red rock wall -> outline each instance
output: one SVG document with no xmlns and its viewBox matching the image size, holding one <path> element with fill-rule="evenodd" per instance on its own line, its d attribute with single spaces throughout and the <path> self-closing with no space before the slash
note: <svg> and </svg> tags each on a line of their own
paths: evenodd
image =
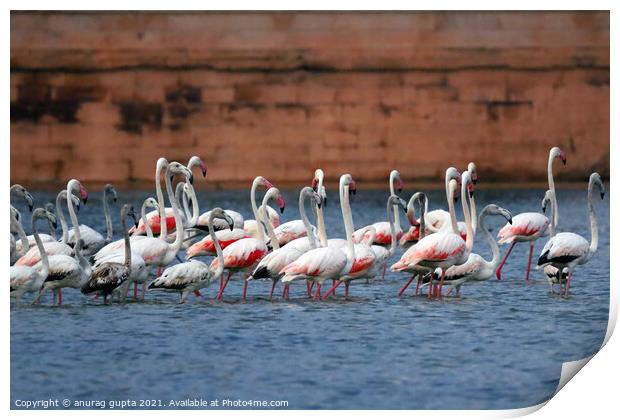
<svg viewBox="0 0 620 420">
<path fill-rule="evenodd" d="M 548 148 L 557 144 L 566 150 L 570 163 L 560 178 L 564 180 L 584 180 L 592 169 L 609 174 L 609 14 L 604 12 L 495 13 L 418 13 L 12 13 L 11 18 L 11 182 L 54 184 L 75 176 L 88 183 L 105 182 L 151 184 L 157 157 L 182 160 L 197 153 L 209 163 L 211 185 L 245 183 L 259 173 L 276 182 L 306 183 L 316 167 L 322 167 L 332 180 L 345 171 L 365 181 L 383 181 L 391 168 L 398 168 L 407 181 L 439 180 L 447 165 L 463 166 L 471 159 L 479 164 L 481 178 L 490 181 L 544 181 Z"/>
</svg>

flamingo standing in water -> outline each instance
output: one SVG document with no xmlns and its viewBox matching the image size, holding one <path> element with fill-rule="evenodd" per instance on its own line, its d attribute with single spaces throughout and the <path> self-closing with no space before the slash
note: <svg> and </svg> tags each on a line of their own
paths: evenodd
<svg viewBox="0 0 620 420">
<path fill-rule="evenodd" d="M 221 276 L 224 268 L 224 259 L 220 245 L 214 230 L 213 224 L 214 218 L 220 218 L 226 222 L 232 231 L 234 224 L 233 219 L 220 208 L 211 209 L 207 225 L 210 233 L 214 238 L 214 245 L 219 263 L 216 270 L 212 271 L 208 265 L 198 260 L 194 260 L 182 263 L 169 267 L 163 272 L 161 276 L 154 280 L 148 287 L 150 289 L 162 290 L 181 293 L 180 303 L 185 303 L 190 293 L 198 291 L 204 287 L 208 287 L 213 279 Z"/>
<path fill-rule="evenodd" d="M 499 244 L 510 243 L 507 253 L 496 270 L 496 276 L 499 281 L 501 278 L 501 271 L 515 245 L 519 242 L 529 242 L 529 255 L 525 281 L 529 281 L 530 270 L 533 253 L 534 243 L 537 239 L 549 235 L 549 219 L 541 213 L 533 212 L 524 212 L 513 217 L 512 224 L 507 224 L 498 232 Z M 555 222 L 559 219 L 553 174 L 553 163 L 556 158 L 560 158 L 563 164 L 566 165 L 566 157 L 563 151 L 557 147 L 553 147 L 549 153 L 547 169 L 548 181 L 548 188 L 552 193 Z"/>
<path fill-rule="evenodd" d="M 371 224 L 373 225 L 375 232 L 375 237 L 372 243 L 372 245 L 382 246 L 387 251 L 390 247 L 392 243 L 391 228 L 391 223 L 388 221 L 382 221 Z M 401 192 L 403 188 L 403 183 L 400 174 L 397 170 L 392 170 L 389 177 L 389 182 L 390 196 L 396 195 L 396 191 Z M 403 233 L 402 227 L 400 221 L 400 216 L 397 203 L 393 209 L 393 216 L 396 232 L 397 241 L 402 237 Z M 371 233 L 367 231 L 363 234 L 364 228 L 357 230 L 354 234 L 354 240 L 357 244 L 363 240 L 367 240 Z M 383 259 L 384 264 L 382 274 L 382 281 L 384 278 L 387 265 L 387 260 Z"/>
<path fill-rule="evenodd" d="M 252 211 L 256 220 L 244 220 L 243 224 L 243 228 L 251 238 L 259 238 L 261 234 L 261 230 L 257 222 L 259 216 L 257 216 L 258 210 L 256 203 L 256 190 L 259 186 L 267 190 L 273 187 L 273 184 L 263 177 L 258 175 L 253 181 L 250 194 L 251 198 Z M 280 218 L 276 211 L 267 205 L 266 209 L 268 213 L 268 216 L 274 228 L 280 226 Z M 264 236 L 264 229 L 263 232 L 263 238 Z"/>
<path fill-rule="evenodd" d="M 462 203 L 467 232 L 467 239 L 463 240 L 458 229 L 454 206 L 454 202 L 457 197 L 458 184 L 456 180 L 452 179 L 449 184 L 448 197 L 448 203 L 452 229 L 443 229 L 436 233 L 426 236 L 406 251 L 398 262 L 392 265 L 392 271 L 406 271 L 418 265 L 432 269 L 439 268 L 445 269 L 451 266 L 464 263 L 467 259 L 473 246 L 474 236 L 472 228 L 470 211 L 466 199 L 462 199 Z M 467 194 L 472 183 L 469 172 L 465 171 L 462 176 L 462 195 Z M 434 293 L 436 297 L 440 297 L 445 274 L 443 273 L 439 284 Z M 429 284 L 429 298 L 432 289 Z"/>
<path fill-rule="evenodd" d="M 127 227 L 127 217 L 131 217 L 135 220 L 137 219 L 132 206 L 128 204 L 124 204 L 121 210 L 121 220 L 125 246 L 123 262 L 113 261 L 108 261 L 98 266 L 91 275 L 89 280 L 82 285 L 81 290 L 82 294 L 90 294 L 94 293 L 103 294 L 104 298 L 104 304 L 108 303 L 107 298 L 113 291 L 129 280 L 132 269 L 132 258 L 131 243 Z"/>
<path fill-rule="evenodd" d="M 248 282 L 248 278 L 253 269 L 260 260 L 267 254 L 268 250 L 262 224 L 257 223 L 258 234 L 258 238 L 243 238 L 231 244 L 223 250 L 224 264 L 224 270 L 228 271 L 228 276 L 225 282 L 221 284 L 220 290 L 216 299 L 221 300 L 225 289 L 231 277 L 234 272 L 245 272 L 243 295 L 243 300 L 246 301 Z M 263 205 L 266 209 L 268 200 L 276 199 L 282 213 L 285 207 L 285 202 L 277 188 L 271 187 L 264 196 L 263 201 Z M 252 208 L 254 212 L 255 220 L 260 221 L 260 216 L 255 201 L 252 199 Z M 214 271 L 218 269 L 220 261 L 216 259 L 210 264 L 210 269 Z M 252 193 L 252 198 L 256 197 Z M 276 242 L 273 246 L 277 246 Z"/>
<path fill-rule="evenodd" d="M 428 200 L 425 194 L 421 192 L 417 192 L 412 195 L 407 205 L 407 211 L 406 213 L 411 226 L 408 231 L 403 234 L 399 242 L 400 247 L 405 250 L 416 243 L 427 233 L 425 227 L 422 230 L 423 217 L 428 211 Z M 420 204 L 421 207 L 424 206 L 421 210 L 421 217 L 418 219 L 415 218 L 415 211 L 414 207 L 416 202 Z"/>
<path fill-rule="evenodd" d="M 283 268 L 301 256 L 304 252 L 317 247 L 316 237 L 307 216 L 304 204 L 305 200 L 310 199 L 312 203 L 320 207 L 322 199 L 318 193 L 314 192 L 311 187 L 305 187 L 300 191 L 299 202 L 299 208 L 301 219 L 307 233 L 307 237 L 301 237 L 291 241 L 270 253 L 263 258 L 256 267 L 249 279 L 256 279 L 267 278 L 272 280 L 272 285 L 270 295 L 271 301 L 276 284 L 282 276 L 280 272 Z M 270 223 L 266 218 L 264 207 L 261 207 L 262 215 L 272 243 L 277 245 L 278 241 Z M 288 284 L 286 284 L 284 293 L 285 297 L 288 295 Z"/>
<path fill-rule="evenodd" d="M 39 302 L 44 293 L 49 289 L 53 290 L 54 294 L 54 301 L 57 301 L 59 306 L 62 305 L 62 289 L 67 287 L 72 288 L 80 288 L 89 278 L 92 272 L 92 268 L 90 263 L 85 257 L 82 252 L 83 246 L 83 242 L 81 238 L 81 232 L 73 204 L 73 191 L 86 191 L 78 180 L 72 179 L 67 184 L 66 202 L 75 234 L 75 242 L 74 251 L 75 257 L 63 254 L 49 256 L 49 272 L 40 290 L 35 302 Z"/>
<path fill-rule="evenodd" d="M 569 292 L 572 273 L 575 266 L 586 264 L 597 250 L 598 244 L 598 226 L 595 212 L 593 204 L 593 198 L 594 186 L 598 187 L 600 193 L 601 199 L 604 199 L 605 189 L 601 177 L 597 172 L 591 174 L 588 187 L 588 209 L 590 222 L 591 238 L 590 242 L 580 235 L 570 232 L 564 232 L 558 233 L 547 241 L 538 259 L 538 267 L 544 267 L 548 265 L 552 265 L 561 272 L 567 269 L 567 276 L 564 296 L 567 297 Z"/>
<path fill-rule="evenodd" d="M 482 281 L 492 277 L 500 261 L 500 257 L 499 248 L 497 243 L 486 227 L 485 220 L 487 216 L 496 215 L 503 216 L 510 224 L 512 220 L 512 214 L 507 210 L 494 204 L 488 204 L 482 211 L 479 216 L 478 223 L 479 228 L 492 251 L 492 260 L 488 261 L 478 254 L 474 253 L 470 253 L 468 259 L 464 264 L 452 266 L 446 270 L 445 275 L 444 283 L 452 287 L 447 291 L 449 295 L 453 289 L 456 289 L 457 296 L 460 295 L 460 286 L 467 281 Z"/>
<path fill-rule="evenodd" d="M 35 266 L 14 266 L 10 267 L 10 296 L 15 298 L 17 306 L 19 305 L 22 295 L 29 291 L 38 291 L 49 272 L 49 261 L 36 227 L 36 221 L 40 219 L 47 219 L 56 224 L 55 216 L 51 213 L 42 208 L 38 208 L 32 212 L 31 220 L 33 233 L 36 245 L 39 249 L 42 261 L 41 265 Z"/>
</svg>

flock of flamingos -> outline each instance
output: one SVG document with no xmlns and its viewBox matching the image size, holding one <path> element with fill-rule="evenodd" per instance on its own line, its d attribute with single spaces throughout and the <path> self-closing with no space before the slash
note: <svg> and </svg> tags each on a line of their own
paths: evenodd
<svg viewBox="0 0 620 420">
<path fill-rule="evenodd" d="M 429 203 L 424 192 L 415 193 L 407 203 L 397 195 L 403 187 L 398 171 L 392 170 L 389 179 L 390 192 L 386 202 L 386 219 L 355 231 L 349 198 L 356 192 L 356 182 L 350 174 L 341 175 L 339 185 L 339 197 L 346 237 L 328 239 L 323 214 L 326 197 L 323 170 L 316 170 L 310 186 L 301 189 L 299 197 L 300 219 L 281 223 L 278 213 L 269 204 L 276 204 L 282 212 L 285 204 L 279 190 L 263 176 L 255 177 L 250 192 L 250 203 L 255 220 L 246 220 L 236 211 L 216 208 L 201 214 L 193 186 L 193 169 L 199 168 L 205 178 L 208 170 L 200 158 L 192 157 L 186 166 L 161 158 L 157 161 L 155 179 L 156 197 L 144 200 L 139 221 L 132 206 L 126 203 L 120 210 L 123 238 L 114 242 L 109 205 L 117 200 L 116 192 L 110 184 L 103 189 L 103 210 L 106 222 L 106 235 L 78 222 L 77 212 L 89 195 L 86 189 L 77 179 L 71 179 L 56 198 L 56 203 L 32 210 L 34 200 L 25 188 L 18 184 L 11 186 L 11 196 L 24 198 L 30 206 L 32 235 L 25 235 L 22 215 L 11 206 L 11 249 L 10 294 L 18 304 L 25 293 L 32 293 L 37 304 L 47 290 L 53 291 L 55 304 L 62 305 L 62 288 L 75 288 L 88 295 L 101 296 L 106 304 L 115 296 L 124 301 L 132 284 L 135 300 L 140 286 L 142 299 L 146 289 L 180 293 L 180 303 L 186 302 L 190 294 L 201 296 L 201 290 L 220 282 L 216 300 L 221 300 L 231 278 L 238 273 L 244 276 L 243 300 L 245 301 L 249 284 L 260 279 L 272 281 L 270 300 L 279 281 L 283 285 L 282 298 L 288 300 L 291 283 L 305 284 L 308 296 L 316 300 L 334 298 L 337 288 L 344 283 L 344 298 L 348 299 L 350 282 L 384 275 L 389 261 L 399 246 L 405 250 L 400 259 L 391 265 L 392 272 L 408 272 L 407 281 L 399 291 L 400 297 L 416 278 L 416 294 L 424 293 L 430 298 L 441 298 L 444 286 L 449 288 L 444 295 L 458 294 L 464 282 L 501 278 L 501 271 L 515 245 L 520 242 L 529 243 L 529 258 L 525 277 L 528 282 L 534 245 L 538 238 L 549 237 L 538 258 L 537 265 L 544 268 L 552 292 L 568 297 L 573 269 L 587 262 L 597 250 L 598 232 L 593 200 L 595 187 L 604 199 L 604 186 L 598 173 L 591 174 L 587 191 L 591 233 L 591 241 L 571 232 L 556 233 L 559 217 L 553 177 L 553 162 L 558 158 L 566 165 L 565 153 L 553 146 L 548 159 L 548 189 L 542 201 L 543 213 L 529 212 L 513 215 L 509 211 L 491 203 L 477 215 L 474 190 L 478 175 L 473 162 L 462 173 L 453 167 L 446 169 L 445 186 L 448 211 L 440 209 L 428 211 Z M 490 261 L 473 252 L 476 231 L 480 231 L 494 255 Z M 507 221 L 495 240 L 485 225 L 487 217 L 502 217 Z M 455 211 L 459 196 L 465 221 L 457 221 Z M 40 233 L 37 222 L 43 220 L 50 229 L 50 234 Z M 406 231 L 400 226 L 401 210 L 411 226 Z M 316 226 L 312 225 L 306 211 L 306 203 L 310 203 Z M 500 260 L 499 244 L 510 244 L 505 256 Z M 261 203 L 257 203 L 256 194 L 259 188 L 266 190 Z M 161 178 L 163 172 L 166 196 L 172 207 L 166 207 Z M 61 224 L 62 236 L 58 241 L 55 234 L 58 220 Z M 176 254 L 185 248 L 187 261 L 183 262 Z M 208 264 L 196 258 L 201 256 L 215 257 Z M 69 229 L 63 209 L 65 205 L 72 225 Z M 321 288 L 327 280 L 329 289 L 323 292 Z M 550 205 L 549 217 L 543 214 Z"/>
</svg>

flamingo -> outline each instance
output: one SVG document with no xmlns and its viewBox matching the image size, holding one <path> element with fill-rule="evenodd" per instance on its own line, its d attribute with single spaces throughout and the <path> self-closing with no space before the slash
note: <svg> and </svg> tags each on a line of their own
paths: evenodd
<svg viewBox="0 0 620 420">
<path fill-rule="evenodd" d="M 19 197 L 24 199 L 28 205 L 29 211 L 32 211 L 34 207 L 34 198 L 22 185 L 18 184 L 13 184 L 10 188 L 10 195 Z M 16 219 L 19 220 L 22 218 L 18 210 L 11 206 L 11 207 L 16 213 Z"/>
<path fill-rule="evenodd" d="M 405 250 L 416 243 L 423 237 L 426 232 L 421 232 L 421 225 L 422 219 L 415 219 L 415 213 L 414 206 L 417 201 L 420 205 L 424 205 L 424 209 L 420 211 L 423 216 L 428 210 L 428 200 L 425 194 L 421 192 L 417 192 L 412 195 L 407 205 L 407 215 L 411 225 L 408 231 L 403 234 L 399 242 L 400 247 Z"/>
<path fill-rule="evenodd" d="M 35 238 L 35 242 L 40 252 L 42 261 L 41 265 L 37 266 L 14 266 L 10 267 L 10 296 L 15 298 L 16 305 L 19 305 L 22 295 L 29 291 L 38 291 L 49 272 L 49 262 L 47 254 L 38 233 L 36 225 L 36 221 L 40 219 L 47 219 L 56 224 L 55 216 L 51 213 L 41 208 L 33 210 L 31 218 L 33 234 Z"/>
<path fill-rule="evenodd" d="M 289 242 L 265 256 L 256 267 L 248 280 L 266 278 L 273 280 L 270 295 L 270 301 L 272 298 L 274 289 L 281 276 L 280 271 L 286 266 L 301 256 L 304 252 L 317 247 L 316 238 L 314 234 L 314 230 L 309 221 L 305 209 L 304 203 L 306 199 L 311 199 L 316 205 L 320 207 L 322 199 L 320 195 L 314 191 L 311 187 L 305 187 L 300 191 L 299 200 L 299 210 L 304 229 L 307 232 L 307 236 L 298 238 Z M 278 244 L 276 234 L 273 230 L 271 224 L 267 218 L 263 207 L 262 212 L 263 220 L 266 226 L 273 244 Z M 288 295 L 288 289 L 285 285 L 285 295 Z"/>
<path fill-rule="evenodd" d="M 449 212 L 442 209 L 438 209 L 425 213 L 425 225 L 428 233 L 435 233 L 443 229 L 451 229 L 451 217 Z M 445 187 L 446 195 L 448 194 L 450 181 L 454 179 L 460 186 L 461 180 L 461 173 L 454 167 L 449 167 L 445 173 Z M 456 194 L 460 193 L 457 188 Z"/>
<path fill-rule="evenodd" d="M 391 230 L 389 221 L 383 221 L 372 224 L 375 229 L 375 239 L 373 244 L 389 248 L 391 244 Z M 390 196 L 396 195 L 396 190 L 401 193 L 403 187 L 403 183 L 400 174 L 397 170 L 392 170 L 389 177 L 389 182 Z M 401 224 L 400 223 L 400 215 L 398 209 L 398 205 L 394 205 L 393 214 L 394 222 L 396 230 L 397 239 L 400 239 L 403 233 Z M 354 241 L 357 243 L 361 242 L 364 238 L 362 234 L 364 227 L 355 231 L 354 236 Z M 366 240 L 370 234 L 367 230 L 366 235 Z"/>
<path fill-rule="evenodd" d="M 567 269 L 567 276 L 564 296 L 567 297 L 569 292 L 572 274 L 574 267 L 578 265 L 582 265 L 588 262 L 597 250 L 598 244 L 598 226 L 595 212 L 593 204 L 593 196 L 594 186 L 598 187 L 600 193 L 601 199 L 604 199 L 605 189 L 601 178 L 599 174 L 595 172 L 590 175 L 588 187 L 588 209 L 590 222 L 591 238 L 590 242 L 580 235 L 570 232 L 564 232 L 558 233 L 547 241 L 538 259 L 537 267 L 544 267 L 548 265 L 552 265 L 562 272 Z"/>
<path fill-rule="evenodd" d="M 88 256 L 93 255 L 105 245 L 112 241 L 112 220 L 110 215 L 109 202 L 111 201 L 116 203 L 117 199 L 117 192 L 111 184 L 105 184 L 103 191 L 103 197 L 102 201 L 106 228 L 106 237 L 92 228 L 83 224 L 79 225 L 80 233 L 80 237 L 83 242 L 83 255 Z M 72 227 L 68 232 L 68 240 L 64 241 L 71 247 L 75 246 L 75 237 L 74 230 Z"/>
<path fill-rule="evenodd" d="M 193 260 L 175 265 L 168 268 L 156 279 L 147 287 L 151 289 L 179 292 L 181 295 L 179 303 L 185 303 L 190 293 L 198 291 L 204 287 L 208 287 L 213 279 L 221 276 L 224 268 L 224 258 L 213 225 L 213 221 L 216 217 L 225 220 L 232 231 L 234 224 L 233 219 L 219 207 L 211 210 L 207 225 L 210 233 L 214 238 L 214 245 L 219 263 L 216 269 L 212 271 L 208 265 L 198 260 Z"/>
<path fill-rule="evenodd" d="M 499 244 L 510 243 L 510 246 L 503 259 L 496 270 L 496 278 L 501 281 L 501 271 L 515 245 L 519 242 L 529 242 L 529 255 L 525 281 L 528 283 L 534 246 L 534 242 L 541 237 L 547 236 L 549 233 L 548 227 L 550 222 L 548 218 L 540 213 L 534 212 L 527 212 L 514 215 L 512 224 L 507 224 L 498 232 Z M 552 193 L 552 200 L 554 208 L 554 224 L 559 219 L 553 174 L 553 163 L 556 158 L 560 158 L 563 164 L 566 165 L 566 157 L 563 151 L 559 147 L 554 147 L 550 150 L 548 161 L 547 170 L 549 189 Z"/>
<path fill-rule="evenodd" d="M 72 194 L 61 191 L 57 197 L 57 204 L 56 208 L 63 230 L 63 240 L 59 242 L 54 241 L 44 242 L 44 246 L 48 255 L 48 257 L 56 255 L 61 255 L 72 256 L 74 253 L 74 249 L 63 241 L 68 237 L 68 232 L 66 236 L 65 234 L 68 230 L 67 226 L 59 199 L 69 201 L 67 197 L 71 197 L 71 204 L 75 201 Z M 31 248 L 27 253 L 18 259 L 15 263 L 15 265 L 25 265 L 32 266 L 38 263 L 41 259 L 40 253 L 38 248 Z M 88 192 L 79 181 L 75 180 L 76 182 L 72 185 L 79 189 L 79 196 L 83 202 L 86 202 L 88 197 Z"/>
<path fill-rule="evenodd" d="M 485 220 L 487 216 L 496 215 L 502 216 L 511 224 L 512 214 L 507 210 L 494 204 L 488 204 L 482 211 L 479 216 L 478 225 L 492 252 L 492 260 L 488 261 L 478 254 L 474 253 L 470 253 L 467 261 L 463 264 L 450 267 L 446 269 L 444 283 L 453 286 L 448 290 L 448 294 L 455 288 L 458 296 L 460 293 L 460 288 L 463 283 L 467 281 L 481 281 L 486 280 L 492 276 L 499 265 L 500 259 L 499 247 L 497 243 L 486 227 Z"/>
<path fill-rule="evenodd" d="M 235 272 L 245 272 L 246 274 L 244 281 L 243 300 L 246 300 L 248 281 L 249 275 L 258 262 L 267 254 L 268 250 L 262 225 L 257 223 L 258 233 L 258 238 L 243 238 L 231 244 L 223 250 L 224 264 L 224 268 L 228 273 L 228 278 L 221 286 L 216 300 L 221 300 L 225 289 L 230 279 L 231 275 Z M 263 212 L 267 207 L 268 200 L 276 199 L 282 213 L 285 207 L 285 202 L 277 188 L 271 187 L 264 196 L 263 201 Z M 252 194 L 252 207 L 254 211 L 255 220 L 260 220 L 260 216 L 254 198 L 254 194 Z M 209 268 L 214 271 L 218 269 L 221 261 L 214 259 Z M 278 246 L 275 242 L 273 246 Z"/>
<path fill-rule="evenodd" d="M 566 281 L 568 273 L 567 267 L 560 271 L 554 266 L 550 264 L 545 266 L 543 270 L 546 277 L 549 283 L 551 293 L 554 293 L 553 285 L 558 283 L 561 284 Z M 557 227 L 555 214 L 553 206 L 553 193 L 551 190 L 547 190 L 543 198 L 541 205 L 543 214 L 545 214 L 548 205 L 551 205 L 551 215 L 550 217 L 551 221 L 549 225 L 549 235 L 551 238 L 555 236 Z"/>
<path fill-rule="evenodd" d="M 376 257 L 371 247 L 366 244 L 355 244 L 353 240 L 354 229 L 349 200 L 349 193 L 354 194 L 356 190 L 356 184 L 350 174 L 343 174 L 340 179 L 340 194 L 341 208 L 346 234 L 346 248 L 340 248 L 334 244 L 324 248 L 319 248 L 308 251 L 281 271 L 283 284 L 289 283 L 296 280 L 308 280 L 317 283 L 317 290 L 314 297 L 315 300 L 329 296 L 343 281 L 345 284 L 345 299 L 348 299 L 348 289 L 351 280 L 358 278 L 364 278 L 371 275 Z M 328 279 L 337 280 L 325 296 L 321 296 L 321 287 L 323 282 Z"/>
<path fill-rule="evenodd" d="M 58 300 L 58 306 L 62 305 L 62 288 L 80 288 L 88 279 L 93 270 L 90 263 L 84 256 L 82 252 L 83 242 L 81 239 L 81 232 L 73 204 L 73 190 L 81 191 L 85 189 L 78 180 L 73 179 L 68 182 L 66 192 L 66 200 L 69 213 L 75 234 L 75 238 L 74 257 L 65 254 L 61 254 L 49 256 L 49 272 L 40 290 L 35 302 L 39 302 L 44 293 L 49 289 L 54 290 L 54 301 Z"/>
<path fill-rule="evenodd" d="M 172 187 L 172 178 L 174 174 L 183 174 L 190 183 L 193 181 L 193 175 L 186 167 L 177 162 L 172 162 L 166 166 L 165 181 L 167 193 L 171 202 L 175 219 L 176 235 L 175 243 L 170 244 L 165 240 L 166 236 L 162 236 L 163 233 L 157 238 L 153 238 L 145 237 L 137 240 L 132 237 L 132 250 L 136 253 L 142 256 L 147 266 L 157 266 L 160 275 L 161 267 L 168 265 L 174 260 L 182 245 L 184 237 L 183 224 L 178 204 L 174 195 Z M 116 252 L 120 249 L 119 242 L 117 241 L 107 245 L 98 252 L 95 256 L 96 261 Z M 161 233 L 164 232 L 164 226 L 161 226 Z M 146 286 L 144 282 L 143 292 Z"/>
<path fill-rule="evenodd" d="M 103 294 L 104 298 L 104 304 L 108 303 L 107 297 L 117 288 L 129 280 L 132 269 L 132 258 L 131 243 L 127 228 L 127 217 L 132 217 L 135 221 L 136 219 L 132 205 L 124 204 L 121 210 L 121 220 L 125 246 L 124 257 L 124 262 L 110 261 L 101 264 L 93 271 L 91 276 L 81 287 L 82 294 L 90 294 L 94 293 Z"/>
<path fill-rule="evenodd" d="M 449 183 L 448 197 L 448 203 L 452 229 L 443 229 L 438 232 L 426 236 L 406 251 L 398 262 L 392 265 L 392 271 L 406 271 L 413 268 L 417 265 L 432 269 L 439 268 L 445 269 L 453 265 L 463 264 L 467 259 L 473 245 L 474 236 L 472 228 L 470 211 L 466 199 L 462 199 L 462 203 L 467 232 L 466 241 L 461 237 L 457 225 L 454 207 L 458 185 L 456 180 L 452 179 Z M 472 182 L 469 172 L 465 171 L 462 175 L 462 195 L 466 195 Z M 442 276 L 439 288 L 435 290 L 435 297 L 440 297 L 445 274 Z M 429 298 L 431 295 L 431 291 L 429 286 Z"/>
</svg>

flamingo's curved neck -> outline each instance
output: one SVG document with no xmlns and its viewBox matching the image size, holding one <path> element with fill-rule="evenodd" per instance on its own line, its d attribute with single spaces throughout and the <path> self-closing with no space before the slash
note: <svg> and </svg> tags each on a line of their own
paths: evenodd
<svg viewBox="0 0 620 420">
<path fill-rule="evenodd" d="M 124 239 L 125 261 L 125 266 L 131 271 L 132 258 L 131 253 L 131 247 L 129 235 L 127 227 L 127 212 L 123 211 L 121 219 L 122 228 Z"/>
<path fill-rule="evenodd" d="M 184 194 L 184 204 L 187 209 L 187 199 L 191 200 L 192 205 L 191 214 L 191 218 L 188 222 L 188 226 L 192 227 L 196 225 L 198 221 L 200 214 L 198 202 L 196 193 L 194 188 L 192 184 L 188 184 L 188 188 L 189 192 L 186 194 Z M 189 210 L 187 210 L 188 214 L 189 219 Z"/>
<path fill-rule="evenodd" d="M 273 230 L 273 226 L 269 217 L 267 209 L 269 201 L 275 198 L 280 192 L 275 188 L 270 188 L 267 192 L 263 198 L 259 213 L 260 218 L 256 219 L 258 230 L 258 238 L 256 238 L 265 244 L 265 234 L 262 226 L 264 225 L 268 232 L 272 248 L 273 250 L 279 249 L 279 243 L 277 239 Z"/>
<path fill-rule="evenodd" d="M 36 224 L 37 216 L 33 212 L 32 219 L 32 226 L 33 234 L 37 247 L 39 251 L 42 265 L 41 275 L 47 277 L 47 273 L 49 273 L 49 262 L 47 253 L 40 238 Z M 28 242 L 26 239 L 26 243 Z"/>
<path fill-rule="evenodd" d="M 68 243 L 68 227 L 67 223 L 62 206 L 62 201 L 66 199 L 67 191 L 63 190 L 56 196 L 56 213 L 61 224 L 62 234 L 61 243 Z"/>
<path fill-rule="evenodd" d="M 263 227 L 260 221 L 261 219 L 256 201 L 256 190 L 259 185 L 260 181 L 260 177 L 256 177 L 252 183 L 251 192 L 251 205 L 254 217 L 255 221 L 256 220 L 258 235 L 264 239 L 264 234 Z"/>
<path fill-rule="evenodd" d="M 455 211 L 454 202 L 454 198 L 455 186 L 449 186 L 448 191 L 448 205 L 451 225 L 453 233 L 458 235 L 459 231 Z M 455 183 L 450 185 L 456 185 Z"/>
<path fill-rule="evenodd" d="M 153 237 L 153 233 L 149 221 L 146 216 L 146 208 L 148 207 L 148 203 L 146 199 L 142 206 L 141 211 L 141 218 L 145 226 L 146 235 L 151 238 Z"/>
<path fill-rule="evenodd" d="M 175 242 L 169 246 L 175 253 L 179 251 L 182 245 L 184 232 L 183 221 L 179 210 L 179 206 L 175 198 L 170 177 L 171 175 L 170 166 L 167 166 L 165 174 L 165 181 L 168 197 L 172 205 L 173 213 L 175 219 L 176 233 Z M 166 222 L 166 219 L 161 219 L 163 223 L 159 223 L 162 225 L 162 229 Z M 166 242 L 166 237 L 160 237 Z M 160 208 L 160 215 L 161 213 L 161 206 Z"/>
<path fill-rule="evenodd" d="M 553 172 L 553 167 L 554 155 L 552 150 L 549 155 L 547 168 L 548 182 L 548 188 L 552 193 L 552 202 L 553 216 L 551 219 L 551 223 L 554 225 L 554 229 L 557 228 L 559 221 L 559 217 L 557 201 L 554 181 Z"/>
<path fill-rule="evenodd" d="M 425 194 L 422 199 L 423 203 L 421 201 L 420 204 L 420 210 L 421 214 L 420 219 L 420 228 L 419 239 L 421 239 L 425 236 L 426 232 L 426 227 L 425 216 L 428 211 L 428 199 Z"/>
<path fill-rule="evenodd" d="M 220 277 L 223 272 L 224 268 L 224 259 L 222 249 L 220 245 L 219 240 L 217 236 L 213 227 L 213 221 L 216 215 L 212 212 L 209 216 L 207 223 L 209 234 L 213 241 L 216 252 L 216 259 L 218 260 L 218 264 L 213 274 L 212 273 L 212 278 Z"/>
<path fill-rule="evenodd" d="M 304 204 L 305 199 L 314 199 L 314 193 L 312 189 L 308 187 L 301 190 L 299 201 L 299 208 L 301 219 L 303 223 L 306 230 L 309 243 L 311 248 L 313 249 L 317 247 L 316 237 L 315 236 L 314 231 L 307 216 Z"/>
<path fill-rule="evenodd" d="M 387 215 L 390 228 L 391 240 L 389 251 L 389 257 L 395 254 L 396 248 L 396 244 L 397 240 L 396 235 L 396 230 L 394 218 L 394 212 L 391 210 L 398 210 L 398 208 L 392 204 L 392 196 L 388 199 L 386 215 Z"/>
<path fill-rule="evenodd" d="M 315 204 L 315 209 L 317 220 L 317 226 L 319 237 L 320 242 L 322 247 L 327 247 L 327 240 L 326 227 L 324 219 L 323 209 L 326 203 L 322 203 L 321 207 Z M 317 191 L 319 194 L 323 194 L 324 188 L 324 174 L 321 170 L 318 175 Z"/>
<path fill-rule="evenodd" d="M 82 247 L 80 230 L 78 221 L 73 204 L 72 196 L 74 188 L 76 185 L 75 180 L 68 183 L 67 187 L 66 200 L 68 209 L 74 232 L 75 244 L 74 248 L 75 256 L 78 261 L 80 266 L 84 269 L 90 267 L 90 263 L 84 257 L 82 253 Z"/>
<path fill-rule="evenodd" d="M 590 223 L 591 231 L 591 239 L 589 248 L 588 259 L 597 251 L 598 245 L 598 226 L 597 219 L 595 211 L 593 204 L 593 193 L 594 185 L 591 181 L 588 188 L 588 206 Z"/>
<path fill-rule="evenodd" d="M 398 207 L 397 205 L 394 205 L 392 210 L 395 227 L 398 231 L 402 231 L 402 227 L 400 221 L 400 216 L 399 212 Z M 395 189 L 394 185 L 397 172 L 393 171 L 390 174 L 389 185 L 390 191 L 390 195 L 395 195 Z"/>
<path fill-rule="evenodd" d="M 157 163 L 155 176 L 155 180 L 157 200 L 159 204 L 160 228 L 160 238 L 166 240 L 167 236 L 167 219 L 165 208 L 166 206 L 161 185 L 161 174 L 162 170 L 167 169 L 168 163 L 166 159 L 160 158 Z"/>
<path fill-rule="evenodd" d="M 475 236 L 475 234 L 478 226 L 477 211 L 475 201 L 475 199 L 473 196 L 469 197 L 470 213 L 470 218 L 472 226 L 472 230 Z"/>
<path fill-rule="evenodd" d="M 23 254 L 27 253 L 30 247 L 29 245 L 29 241 L 25 232 L 22 225 L 21 224 L 13 214 L 11 211 L 11 222 L 16 230 L 21 242 L 21 250 L 22 254 Z"/>
<path fill-rule="evenodd" d="M 349 200 L 349 185 L 346 181 L 341 178 L 339 191 L 340 195 L 341 208 L 346 235 L 347 245 L 350 257 L 354 260 L 355 258 L 355 251 L 353 239 L 354 228 L 351 211 Z"/>
<path fill-rule="evenodd" d="M 472 181 L 466 176 L 462 184 L 462 208 L 465 220 L 467 236 L 466 237 L 466 248 L 469 253 L 472 250 L 474 242 L 474 234 L 472 224 L 471 215 L 468 203 L 470 197 L 468 191 L 468 184 Z"/>
<path fill-rule="evenodd" d="M 109 206 L 108 198 L 106 189 L 104 189 L 103 194 L 103 204 L 104 214 L 106 226 L 106 243 L 110 243 L 113 238 L 113 226 Z"/>
</svg>

